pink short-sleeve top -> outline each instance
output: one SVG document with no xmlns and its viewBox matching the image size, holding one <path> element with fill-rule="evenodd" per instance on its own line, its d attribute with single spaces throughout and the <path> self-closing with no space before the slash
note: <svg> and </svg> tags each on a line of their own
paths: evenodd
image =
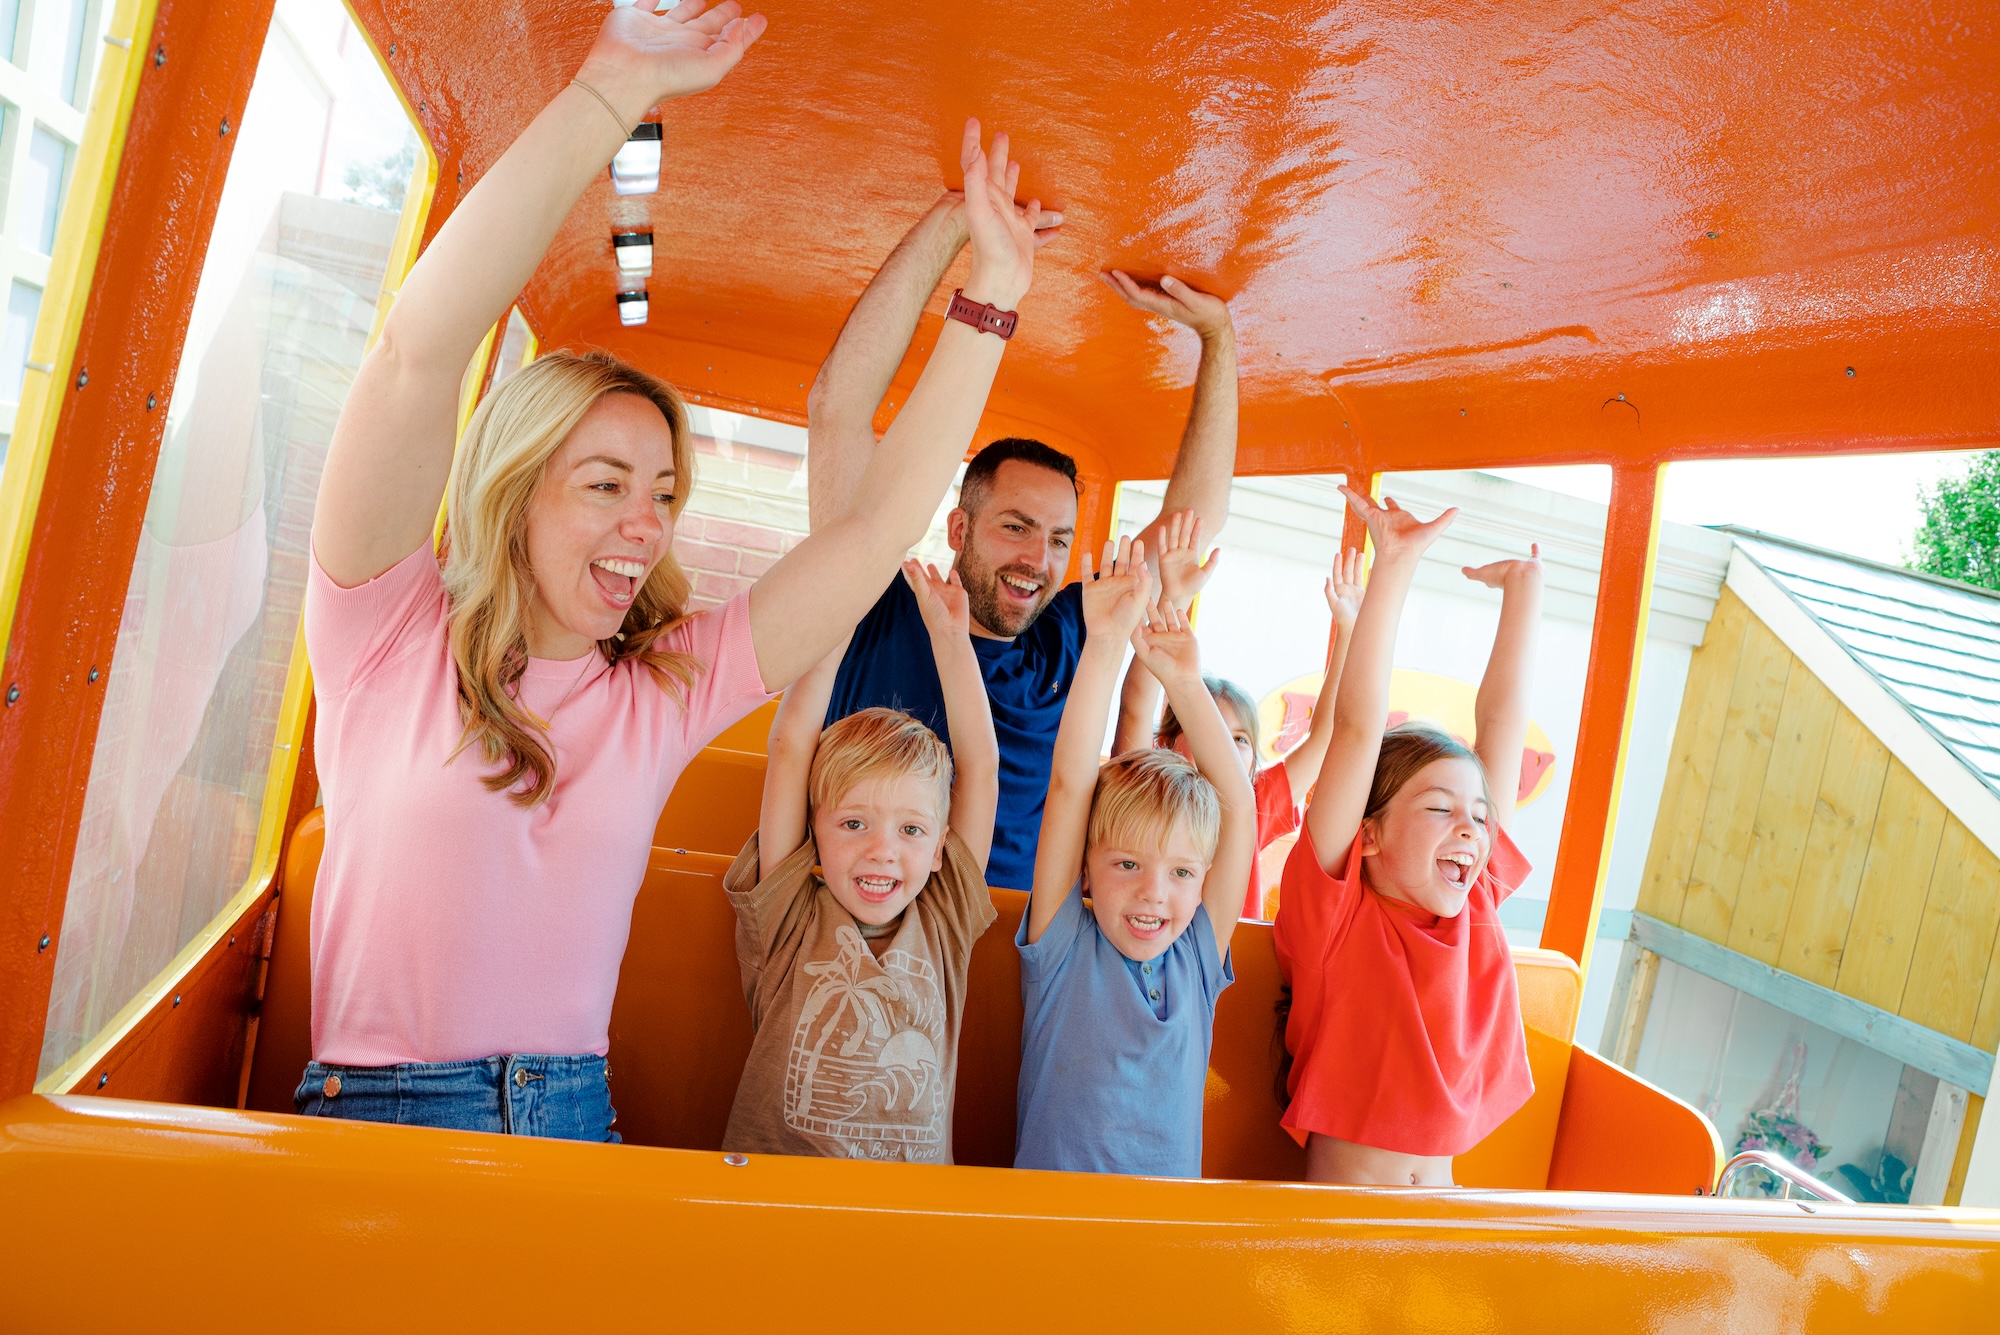
<svg viewBox="0 0 2000 1335">
<path fill-rule="evenodd" d="M 474 748 L 461 751 L 462 723 L 446 625 L 447 598 L 435 557 L 426 546 L 367 584 L 342 589 L 312 560 L 303 621 L 317 700 L 315 744 L 327 829 L 311 915 L 313 1056 L 323 1063 L 364 1066 L 473 1060 L 508 1053 L 604 1054 L 617 977 L 659 813 L 685 764 L 714 736 L 768 699 L 750 637 L 747 594 L 675 626 L 660 646 L 698 659 L 697 678 L 679 701 L 640 663 L 611 664 L 598 652 L 576 661 L 530 660 L 519 686 L 521 704 L 548 724 L 557 777 L 549 799 L 527 809 L 481 782 L 495 768 Z"/>
</svg>

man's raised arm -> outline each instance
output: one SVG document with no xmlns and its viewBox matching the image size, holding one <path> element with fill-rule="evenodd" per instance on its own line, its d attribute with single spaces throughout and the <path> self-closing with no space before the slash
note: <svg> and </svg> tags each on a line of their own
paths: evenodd
<svg viewBox="0 0 2000 1335">
<path fill-rule="evenodd" d="M 1211 538 L 1219 534 L 1226 519 L 1236 453 L 1238 425 L 1238 385 L 1234 327 L 1225 300 L 1197 290 L 1169 274 L 1156 287 L 1138 282 L 1122 271 L 1114 270 L 1103 276 L 1107 284 L 1137 310 L 1168 318 L 1193 329 L 1201 339 L 1201 353 L 1189 417 L 1158 519 L 1141 534 L 1148 551 L 1158 550 L 1156 528 L 1172 514 L 1192 509 Z"/>
</svg>

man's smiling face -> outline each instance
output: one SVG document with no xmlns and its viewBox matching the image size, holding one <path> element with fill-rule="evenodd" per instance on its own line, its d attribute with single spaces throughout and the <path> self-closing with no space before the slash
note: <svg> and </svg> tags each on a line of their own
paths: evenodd
<svg viewBox="0 0 2000 1335">
<path fill-rule="evenodd" d="M 956 568 L 967 593 L 973 633 L 1010 639 L 1026 629 L 1054 597 L 1067 569 L 1075 534 L 1078 505 L 1074 484 L 1059 471 L 1017 459 L 1008 459 L 971 499 L 976 509 L 956 508 L 949 517 L 949 541 L 957 555 Z"/>
</svg>

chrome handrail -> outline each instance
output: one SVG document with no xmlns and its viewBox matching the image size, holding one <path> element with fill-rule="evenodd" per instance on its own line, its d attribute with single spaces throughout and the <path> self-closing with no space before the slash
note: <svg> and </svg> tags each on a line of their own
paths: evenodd
<svg viewBox="0 0 2000 1335">
<path fill-rule="evenodd" d="M 1827 1183 L 1810 1175 L 1789 1160 L 1765 1150 L 1745 1150 L 1732 1157 L 1719 1172 L 1713 1195 L 1725 1198 L 1735 1178 L 1750 1168 L 1762 1169 L 1780 1180 L 1785 1187 L 1781 1199 L 1794 1199 L 1794 1190 L 1813 1199 L 1828 1202 L 1854 1204 L 1854 1200 Z"/>
</svg>

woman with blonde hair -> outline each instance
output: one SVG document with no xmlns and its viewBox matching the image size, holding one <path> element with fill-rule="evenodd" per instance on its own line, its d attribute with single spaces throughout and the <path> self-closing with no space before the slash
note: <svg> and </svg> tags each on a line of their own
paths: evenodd
<svg viewBox="0 0 2000 1335">
<path fill-rule="evenodd" d="M 326 463 L 315 520 L 305 622 L 319 708 L 316 738 L 328 831 L 312 918 L 313 1056 L 296 1100 L 307 1114 L 597 1140 L 614 1139 L 604 1059 L 613 992 L 658 813 L 687 761 L 715 735 L 795 679 L 845 636 L 924 531 L 972 437 L 1005 343 L 975 323 L 949 322 L 917 387 L 869 465 L 870 510 L 823 525 L 744 594 L 710 613 L 685 615 L 688 582 L 669 549 L 692 478 L 686 409 L 670 385 L 604 354 L 547 356 L 505 382 L 479 410 L 453 462 L 454 414 L 461 372 L 484 334 L 528 281 L 570 209 L 651 107 L 717 84 L 765 30 L 764 18 L 692 0 L 664 16 L 639 7 L 612 9 L 580 70 L 456 209 L 409 277 L 345 404 Z M 970 122 L 963 161 L 975 260 L 964 294 L 978 308 L 1011 311 L 1030 285 L 1036 205 L 1016 208 L 1004 134 L 987 157 Z M 430 538 L 450 472 L 449 551 L 441 571 Z"/>
</svg>

